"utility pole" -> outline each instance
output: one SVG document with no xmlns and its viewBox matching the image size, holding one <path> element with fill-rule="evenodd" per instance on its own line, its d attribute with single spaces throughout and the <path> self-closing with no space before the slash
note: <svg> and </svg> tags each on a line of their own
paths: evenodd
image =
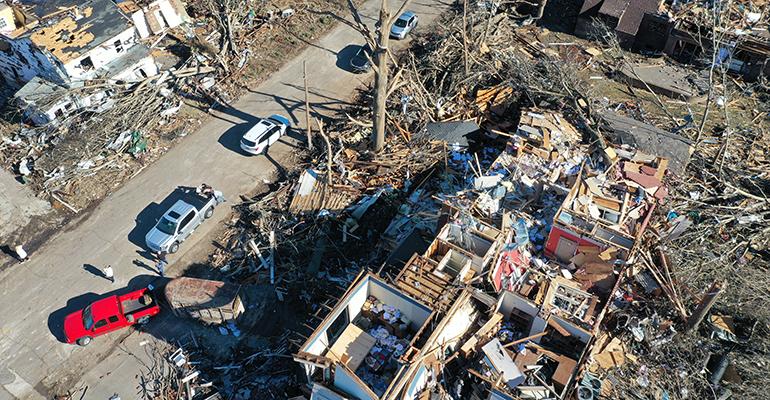
<svg viewBox="0 0 770 400">
<path fill-rule="evenodd" d="M 276 246 L 275 233 L 272 229 L 269 234 L 270 256 L 270 281 L 273 286 L 275 283 L 275 248 Z"/>
<path fill-rule="evenodd" d="M 303 60 L 303 77 L 304 81 L 305 103 L 305 110 L 307 133 L 306 131 L 307 137 L 308 149 L 312 150 L 313 146 L 312 141 L 311 131 L 310 116 L 310 112 L 308 96 L 308 86 L 307 79 L 306 62 L 307 61 Z"/>
</svg>

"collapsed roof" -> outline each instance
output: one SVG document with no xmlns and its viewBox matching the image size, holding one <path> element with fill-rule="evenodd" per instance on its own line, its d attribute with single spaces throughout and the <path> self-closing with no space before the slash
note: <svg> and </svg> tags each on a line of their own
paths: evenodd
<svg viewBox="0 0 770 400">
<path fill-rule="evenodd" d="M 655 154 L 668 160 L 668 169 L 678 175 L 683 175 L 693 150 L 692 141 L 678 135 L 649 124 L 609 111 L 599 113 L 601 120 L 600 129 L 608 138 L 612 142 L 622 146 L 627 145 L 640 151 L 650 154 Z"/>
<path fill-rule="evenodd" d="M 131 22 L 111 0 L 22 0 L 17 9 L 17 29 L 10 35 L 14 37 L 28 36 L 33 43 L 40 47 L 48 50 L 63 63 L 74 60 L 91 50 L 101 45 L 132 26 Z"/>
</svg>

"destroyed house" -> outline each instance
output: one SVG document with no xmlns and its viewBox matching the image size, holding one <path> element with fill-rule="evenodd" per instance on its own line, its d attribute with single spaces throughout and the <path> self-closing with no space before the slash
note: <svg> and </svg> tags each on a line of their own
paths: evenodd
<svg viewBox="0 0 770 400">
<path fill-rule="evenodd" d="M 409 366 L 411 359 L 419 353 L 430 330 L 436 316 L 431 308 L 371 274 L 362 274 L 354 282 L 333 309 L 294 356 L 295 360 L 303 365 L 310 385 L 324 387 L 325 397 L 311 397 L 311 399 L 328 398 L 386 399 L 391 398 Z M 336 393 L 336 397 L 330 397 L 329 393 Z"/>
<path fill-rule="evenodd" d="M 580 134 L 558 113 L 525 111 L 507 149 L 499 156 L 485 176 L 498 176 L 493 185 L 476 185 L 481 192 L 474 206 L 482 215 L 501 228 L 504 239 L 487 274 L 488 281 L 498 293 L 514 293 L 534 305 L 533 309 L 557 316 L 586 331 L 592 331 L 598 328 L 618 279 L 617 274 L 627 260 L 657 201 L 665 197 L 666 189 L 661 183 L 668 164 L 667 160 L 637 152 L 625 145 L 607 150 L 614 162 L 608 171 L 589 173 L 586 163 L 587 146 L 580 144 Z M 660 138 L 641 135 L 634 130 L 633 134 L 641 140 L 636 144 L 653 146 Z"/>
<path fill-rule="evenodd" d="M 43 125 L 52 121 L 70 111 L 80 107 L 79 99 L 69 94 L 66 88 L 35 76 L 14 95 L 15 101 L 19 108 L 24 110 L 24 117 L 36 125 Z"/>
<path fill-rule="evenodd" d="M 89 108 L 93 111 L 99 111 L 112 105 L 108 100 L 110 93 L 105 90 L 83 94 L 81 89 L 94 79 L 105 79 L 115 82 L 128 82 L 137 81 L 157 74 L 158 69 L 148 47 L 138 41 L 137 32 L 132 22 L 115 3 L 109 0 L 66 0 L 44 1 L 24 0 L 10 5 L 11 14 L 1 13 L 3 24 L 13 26 L 12 30 L 0 31 L 0 74 L 8 87 L 19 89 L 14 96 L 16 103 L 32 123 L 39 125 L 51 122 L 81 109 Z"/>
<path fill-rule="evenodd" d="M 596 30 L 596 23 L 604 24 L 610 31 L 614 31 L 621 46 L 638 50 L 661 50 L 668 34 L 669 26 L 668 19 L 662 15 L 657 15 L 663 0 L 584 0 L 579 13 L 575 30 L 576 35 L 582 37 L 590 37 L 601 33 Z"/>
<path fill-rule="evenodd" d="M 417 377 L 423 368 L 436 379 L 425 383 L 426 390 L 435 393 L 441 393 L 448 390 L 450 398 L 473 399 L 507 399 L 564 397 L 571 387 L 592 336 L 589 332 L 557 316 L 542 312 L 538 306 L 511 292 L 503 292 L 497 300 L 469 288 L 458 299 L 442 321 L 443 325 L 427 341 L 426 349 L 412 369 Z M 438 380 L 444 385 L 436 385 Z"/>
<path fill-rule="evenodd" d="M 756 2 L 740 1 L 720 4 L 725 9 L 719 10 L 724 26 L 717 26 L 716 50 L 713 48 L 712 29 L 713 2 L 705 1 L 623 0 L 583 0 L 574 33 L 578 36 L 583 37 L 601 36 L 602 32 L 594 25 L 598 22 L 605 25 L 615 33 L 621 46 L 637 51 L 647 51 L 662 52 L 681 62 L 708 65 L 712 59 L 712 52 L 716 52 L 716 65 L 726 65 L 728 70 L 749 80 L 756 80 L 759 76 L 770 74 L 770 36 L 767 13 L 762 11 L 763 5 Z"/>
<path fill-rule="evenodd" d="M 398 288 L 440 312 L 447 311 L 463 287 L 483 278 L 501 244 L 505 239 L 500 231 L 486 224 L 471 218 L 462 218 L 456 215 L 442 227 L 423 255 L 414 254 L 401 269 L 394 281 Z"/>
<path fill-rule="evenodd" d="M 517 129 L 511 133 L 501 132 L 510 137 L 505 150 L 496 158 L 487 172 L 475 179 L 474 188 L 479 194 L 472 209 L 482 219 L 496 226 L 510 225 L 510 215 L 517 212 L 528 212 L 533 205 L 542 205 L 532 214 L 533 219 L 545 221 L 552 219 L 553 214 L 573 183 L 584 157 L 584 148 L 580 145 L 581 135 L 573 125 L 558 113 L 523 110 Z M 547 225 L 538 228 L 542 236 L 547 234 Z"/>
<path fill-rule="evenodd" d="M 674 26 L 667 38 L 663 52 L 680 61 L 689 63 L 701 61 L 705 58 L 711 60 L 711 51 L 717 51 L 716 64 L 721 65 L 726 65 L 729 71 L 742 76 L 746 79 L 752 81 L 763 75 L 770 75 L 770 33 L 766 14 L 762 22 L 760 18 L 761 13 L 754 13 L 746 11 L 745 21 L 753 20 L 752 14 L 757 15 L 757 24 L 751 23 L 744 26 L 728 27 L 729 32 L 719 32 L 720 41 L 716 43 L 717 49 L 712 49 L 711 26 L 685 17 L 674 22 Z"/>
<path fill-rule="evenodd" d="M 523 286 L 521 290 L 535 294 L 542 279 L 532 279 L 535 273 L 529 269 L 533 253 L 538 255 L 543 253 L 554 217 L 578 177 L 587 149 L 581 142 L 581 135 L 574 126 L 558 113 L 523 110 L 517 129 L 510 139 L 505 151 L 499 155 L 485 175 L 476 179 L 476 190 L 480 192 L 472 209 L 483 220 L 500 227 L 506 234 L 506 240 L 489 270 L 488 278 L 496 290 L 516 290 L 513 286 Z"/>
<path fill-rule="evenodd" d="M 24 0 L 12 5 L 14 18 L 12 22 L 15 29 L 0 35 L 0 67 L 7 84 L 12 87 L 19 87 L 37 76 L 55 83 L 65 85 L 73 82 L 97 78 L 108 78 L 118 80 L 132 80 L 156 74 L 157 70 L 147 47 L 138 43 L 135 29 L 130 19 L 111 0 L 69 0 L 43 1 Z M 126 57 L 132 60 L 129 66 L 118 61 Z"/>
<path fill-rule="evenodd" d="M 355 282 L 322 324 L 310 337 L 294 358 L 304 365 L 310 381 L 315 385 L 323 386 L 326 392 L 332 391 L 362 399 L 386 399 L 402 391 L 413 394 L 426 378 L 423 372 L 409 369 L 410 363 L 430 341 L 429 336 L 440 332 L 445 320 L 444 315 L 453 306 L 467 284 L 482 275 L 494 257 L 502 238 L 501 233 L 488 225 L 456 217 L 444 225 L 423 255 L 413 255 L 394 280 L 395 286 L 391 286 L 373 275 L 365 275 Z"/>
<path fill-rule="evenodd" d="M 577 181 L 570 191 L 555 216 L 545 249 L 545 254 L 564 263 L 570 263 L 577 254 L 601 254 L 605 261 L 612 259 L 628 260 L 639 241 L 651 217 L 656 204 L 667 196 L 667 189 L 663 182 L 667 161 L 659 157 L 647 155 L 641 152 L 609 148 L 607 151 L 614 160 L 610 168 L 603 172 L 589 171 L 584 167 Z"/>
</svg>

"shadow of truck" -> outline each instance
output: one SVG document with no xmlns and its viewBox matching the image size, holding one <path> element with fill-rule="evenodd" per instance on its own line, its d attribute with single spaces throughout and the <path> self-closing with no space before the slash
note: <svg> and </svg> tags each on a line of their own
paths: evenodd
<svg viewBox="0 0 770 400">
<path fill-rule="evenodd" d="M 66 343 L 66 339 L 64 336 L 64 320 L 66 316 L 74 312 L 81 310 L 95 301 L 116 295 L 120 296 L 145 287 L 151 284 L 155 287 L 163 285 L 167 279 L 162 278 L 152 275 L 138 275 L 130 280 L 126 287 L 119 288 L 106 293 L 99 294 L 91 292 L 79 295 L 68 300 L 65 306 L 49 314 L 48 321 L 48 328 L 52 335 L 60 342 Z M 158 288 L 152 292 L 158 299 Z"/>
</svg>

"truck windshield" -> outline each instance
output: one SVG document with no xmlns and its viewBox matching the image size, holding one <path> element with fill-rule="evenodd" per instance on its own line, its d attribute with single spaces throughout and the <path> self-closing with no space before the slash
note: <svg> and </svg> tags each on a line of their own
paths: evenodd
<svg viewBox="0 0 770 400">
<path fill-rule="evenodd" d="M 91 306 L 90 305 L 84 309 L 82 314 L 83 320 L 84 328 L 89 331 L 93 328 L 94 323 L 93 322 L 93 318 L 91 310 Z"/>
<path fill-rule="evenodd" d="M 163 217 L 159 222 L 156 227 L 162 232 L 169 235 L 174 235 L 176 232 L 176 223 L 170 220 L 165 217 Z"/>
</svg>

